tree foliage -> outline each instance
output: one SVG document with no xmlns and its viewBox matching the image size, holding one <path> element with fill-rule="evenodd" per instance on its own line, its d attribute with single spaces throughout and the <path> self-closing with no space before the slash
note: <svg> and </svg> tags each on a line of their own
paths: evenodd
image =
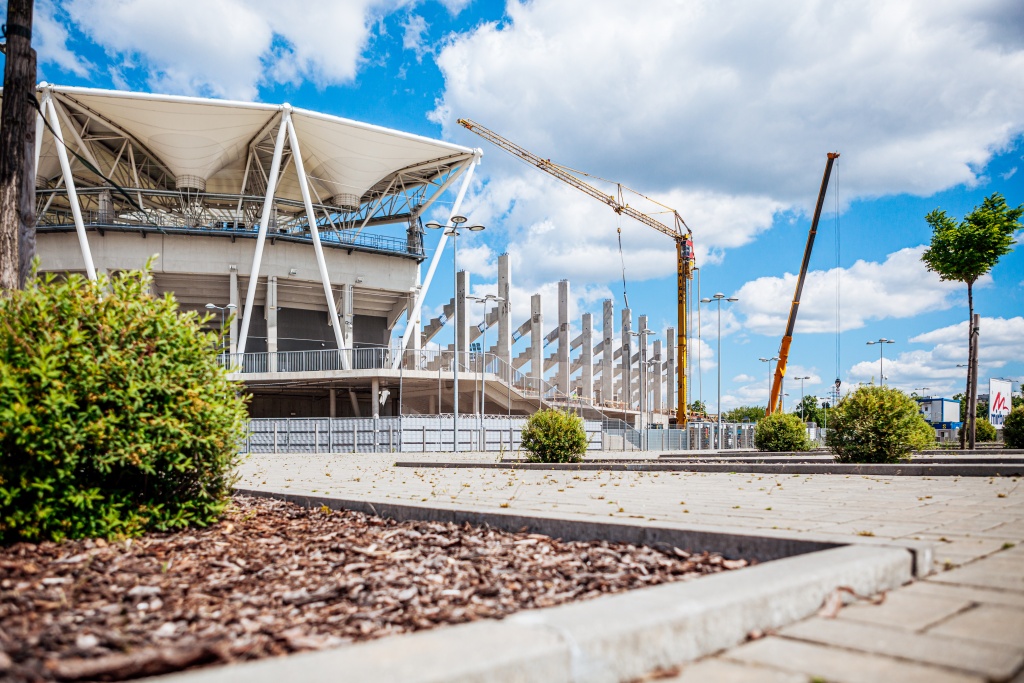
<svg viewBox="0 0 1024 683">
<path fill-rule="evenodd" d="M 694 400 L 689 406 L 689 411 L 691 414 L 698 415 L 702 417 L 707 417 L 707 407 L 705 402 L 700 400 Z"/>
<path fill-rule="evenodd" d="M 588 441 L 583 420 L 577 413 L 566 410 L 548 409 L 539 411 L 530 416 L 522 432 L 522 447 L 532 454 L 528 459 L 532 462 L 554 463 L 565 462 L 581 462 L 587 449 Z"/>
<path fill-rule="evenodd" d="M 762 451 L 780 452 L 795 451 L 807 451 L 811 447 L 806 428 L 798 415 L 776 412 L 763 418 L 756 425 L 754 437 L 756 447 Z"/>
<path fill-rule="evenodd" d="M 737 423 L 748 421 L 755 422 L 765 418 L 766 408 L 761 406 L 740 406 L 724 413 L 722 417 L 722 422 Z"/>
<path fill-rule="evenodd" d="M 791 412 L 797 416 L 801 416 L 801 409 L 803 409 L 803 421 L 808 423 L 813 422 L 819 427 L 824 427 L 826 420 L 826 412 L 831 411 L 822 407 L 820 402 L 816 396 L 807 395 L 798 403 L 792 408 Z"/>
<path fill-rule="evenodd" d="M 0 301 L 0 541 L 132 536 L 147 530 L 167 530 L 212 523 L 226 505 L 246 418 L 245 401 L 216 362 L 216 335 L 202 332 L 196 313 L 180 315 L 173 297 L 152 298 L 149 272 L 132 272 L 91 282 L 75 274 L 62 281 L 51 275 Z"/>
<path fill-rule="evenodd" d="M 908 458 L 912 451 L 926 449 L 935 443 L 935 431 L 920 414 L 917 402 L 897 389 L 884 386 L 864 386 L 843 398 L 829 415 L 829 429 L 825 442 L 840 462 L 873 463 L 892 463 Z"/>
<path fill-rule="evenodd" d="M 922 259 L 930 270 L 939 274 L 941 279 L 973 284 L 978 278 L 986 274 L 998 261 L 1000 257 L 1010 252 L 1014 242 L 1014 233 L 1023 227 L 1019 220 L 1024 213 L 1024 205 L 1013 208 L 1009 207 L 1001 194 L 995 193 L 988 197 L 959 223 L 938 208 L 925 217 L 933 232 L 930 247 L 922 254 Z"/>
<path fill-rule="evenodd" d="M 989 422 L 987 418 L 983 418 L 979 417 L 976 422 L 976 433 L 977 441 L 984 442 L 993 442 L 997 440 L 997 429 Z"/>
<path fill-rule="evenodd" d="M 1004 444 L 1006 448 L 1013 448 L 1017 449 L 1024 448 L 1024 405 L 1013 409 L 1004 419 L 1003 430 Z"/>
</svg>

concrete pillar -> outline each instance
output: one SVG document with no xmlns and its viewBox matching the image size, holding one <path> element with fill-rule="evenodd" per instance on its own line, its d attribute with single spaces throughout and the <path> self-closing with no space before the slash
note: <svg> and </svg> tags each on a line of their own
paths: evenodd
<svg viewBox="0 0 1024 683">
<path fill-rule="evenodd" d="M 439 414 L 439 410 L 437 406 L 437 397 L 431 393 L 428 398 L 428 414 Z"/>
<path fill-rule="evenodd" d="M 571 393 L 570 382 L 570 345 L 571 341 L 569 335 L 569 281 L 564 279 L 558 282 L 559 299 L 558 308 L 559 317 L 557 359 L 557 377 L 556 382 L 558 390 L 563 394 L 567 395 Z"/>
<path fill-rule="evenodd" d="M 630 308 L 623 308 L 621 315 L 621 356 L 620 360 L 621 370 L 621 383 L 622 387 L 619 400 L 626 404 L 627 408 L 632 407 L 632 390 L 633 386 L 631 368 L 632 346 L 631 337 L 631 312 Z"/>
<path fill-rule="evenodd" d="M 648 334 L 643 334 L 638 338 L 639 342 L 638 361 L 637 386 L 638 400 L 637 404 L 643 411 L 649 411 L 650 407 L 649 398 L 649 368 L 646 367 L 646 362 L 649 358 L 648 351 Z M 641 331 L 647 329 L 648 318 L 645 314 L 638 317 L 638 329 Z M 641 391 L 644 399 L 640 400 Z"/>
<path fill-rule="evenodd" d="M 337 417 L 336 389 L 332 388 L 328 390 L 329 392 L 329 417 L 333 418 Z"/>
<path fill-rule="evenodd" d="M 531 347 L 530 374 L 534 381 L 535 387 L 539 392 L 543 382 L 544 372 L 543 366 L 544 338 L 542 304 L 540 294 L 534 294 L 531 298 Z"/>
<path fill-rule="evenodd" d="M 662 370 L 664 366 L 664 358 L 662 354 L 662 344 L 661 340 L 655 340 L 653 344 L 653 350 L 654 358 L 657 362 L 653 365 L 654 369 L 650 376 L 653 386 L 653 409 L 660 412 L 663 407 L 663 392 L 664 378 Z"/>
<path fill-rule="evenodd" d="M 455 332 L 458 336 L 458 345 L 460 369 L 468 369 L 470 313 L 468 296 L 470 289 L 470 274 L 466 271 L 459 271 L 457 275 L 456 290 L 456 309 L 457 327 Z"/>
<path fill-rule="evenodd" d="M 581 397 L 588 400 L 593 400 L 593 367 L 593 317 L 591 313 L 585 313 L 582 317 L 582 338 L 581 355 L 580 357 L 582 366 L 581 383 Z"/>
<path fill-rule="evenodd" d="M 229 326 L 229 354 L 237 354 L 238 323 L 241 312 L 239 308 L 238 275 L 236 265 L 229 265 L 229 304 L 233 304 L 236 307 L 230 311 L 231 315 L 231 320 Z"/>
<path fill-rule="evenodd" d="M 496 348 L 497 355 L 506 365 L 511 365 L 512 325 L 510 316 L 511 312 L 511 274 L 509 257 L 507 253 L 499 256 L 498 263 L 498 287 L 497 296 L 505 300 L 497 306 L 498 316 L 498 324 Z"/>
<path fill-rule="evenodd" d="M 342 336 L 345 341 L 346 345 L 349 349 L 353 348 L 353 336 L 354 322 L 353 318 L 354 304 L 354 288 L 352 284 L 342 284 L 341 289 L 340 305 L 338 307 L 339 320 L 340 318 L 342 326 Z"/>
<path fill-rule="evenodd" d="M 421 319 L 419 316 L 416 320 L 406 322 L 415 328 L 407 348 L 414 350 L 420 350 L 422 343 L 422 328 Z M 407 315 L 416 309 L 416 304 L 420 294 L 420 288 L 418 286 L 411 289 L 408 302 Z"/>
<path fill-rule="evenodd" d="M 665 371 L 666 391 L 666 409 L 670 412 L 674 413 L 676 409 L 676 388 L 676 335 L 675 328 L 671 327 L 667 329 L 667 349 L 665 361 L 666 373 Z"/>
<path fill-rule="evenodd" d="M 265 307 L 265 312 L 267 323 L 267 349 L 269 353 L 273 353 L 277 352 L 278 338 L 278 319 L 277 296 L 277 276 L 271 276 L 268 279 Z"/>
<path fill-rule="evenodd" d="M 380 415 L 380 393 L 379 378 L 375 377 L 370 381 L 372 382 L 371 389 L 371 405 L 372 415 L 374 419 L 379 419 Z"/>
<path fill-rule="evenodd" d="M 614 356 L 614 305 L 613 300 L 608 299 L 603 302 L 602 356 L 601 361 L 600 399 L 604 402 L 612 400 L 614 396 L 614 372 L 613 368 Z"/>
</svg>

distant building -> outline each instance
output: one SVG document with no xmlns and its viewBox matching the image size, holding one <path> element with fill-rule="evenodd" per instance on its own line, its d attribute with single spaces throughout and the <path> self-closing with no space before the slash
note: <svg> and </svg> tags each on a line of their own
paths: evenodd
<svg viewBox="0 0 1024 683">
<path fill-rule="evenodd" d="M 936 431 L 937 438 L 941 441 L 953 438 L 962 425 L 960 418 L 960 401 L 945 398 L 923 397 L 916 399 L 919 405 L 920 413 L 924 418 Z"/>
</svg>

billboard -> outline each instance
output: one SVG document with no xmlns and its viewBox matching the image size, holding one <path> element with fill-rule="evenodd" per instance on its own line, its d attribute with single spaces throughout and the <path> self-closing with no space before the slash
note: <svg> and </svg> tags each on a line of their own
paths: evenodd
<svg viewBox="0 0 1024 683">
<path fill-rule="evenodd" d="M 1002 429 L 1004 419 L 1010 412 L 1012 404 L 1012 384 L 1010 380 L 996 379 L 990 379 L 989 394 L 989 422 L 997 429 Z"/>
</svg>

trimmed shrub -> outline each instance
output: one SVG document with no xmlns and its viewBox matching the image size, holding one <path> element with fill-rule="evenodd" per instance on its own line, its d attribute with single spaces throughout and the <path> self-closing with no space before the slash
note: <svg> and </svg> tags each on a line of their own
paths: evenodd
<svg viewBox="0 0 1024 683">
<path fill-rule="evenodd" d="M 90 537 L 114 538 L 213 523 L 227 504 L 246 418 L 245 400 L 217 363 L 217 335 L 203 331 L 197 313 L 180 314 L 173 297 L 155 298 L 149 294 L 151 278 L 148 270 L 90 281 L 76 274 L 64 280 L 48 275 L 0 301 L 0 543 Z"/>
<path fill-rule="evenodd" d="M 1013 409 L 1004 419 L 1003 432 L 1004 444 L 1006 448 L 1024 448 L 1024 406 Z"/>
<path fill-rule="evenodd" d="M 843 398 L 829 416 L 826 444 L 833 452 L 838 462 L 869 463 L 891 463 L 907 459 L 912 451 L 926 449 L 935 443 L 935 431 L 920 414 L 917 402 L 897 389 L 881 386 L 865 386 Z"/>
<path fill-rule="evenodd" d="M 573 463 L 581 461 L 587 449 L 588 441 L 583 420 L 578 414 L 567 410 L 549 409 L 532 414 L 522 432 L 522 447 L 531 453 L 528 461 L 548 463 Z"/>
<path fill-rule="evenodd" d="M 755 446 L 761 451 L 779 452 L 790 451 L 807 451 L 812 447 L 807 434 L 806 427 L 798 415 L 776 412 L 761 418 L 756 425 L 754 435 Z"/>
<path fill-rule="evenodd" d="M 977 418 L 975 427 L 976 441 L 981 442 L 993 442 L 997 440 L 997 430 L 987 419 Z"/>
</svg>

